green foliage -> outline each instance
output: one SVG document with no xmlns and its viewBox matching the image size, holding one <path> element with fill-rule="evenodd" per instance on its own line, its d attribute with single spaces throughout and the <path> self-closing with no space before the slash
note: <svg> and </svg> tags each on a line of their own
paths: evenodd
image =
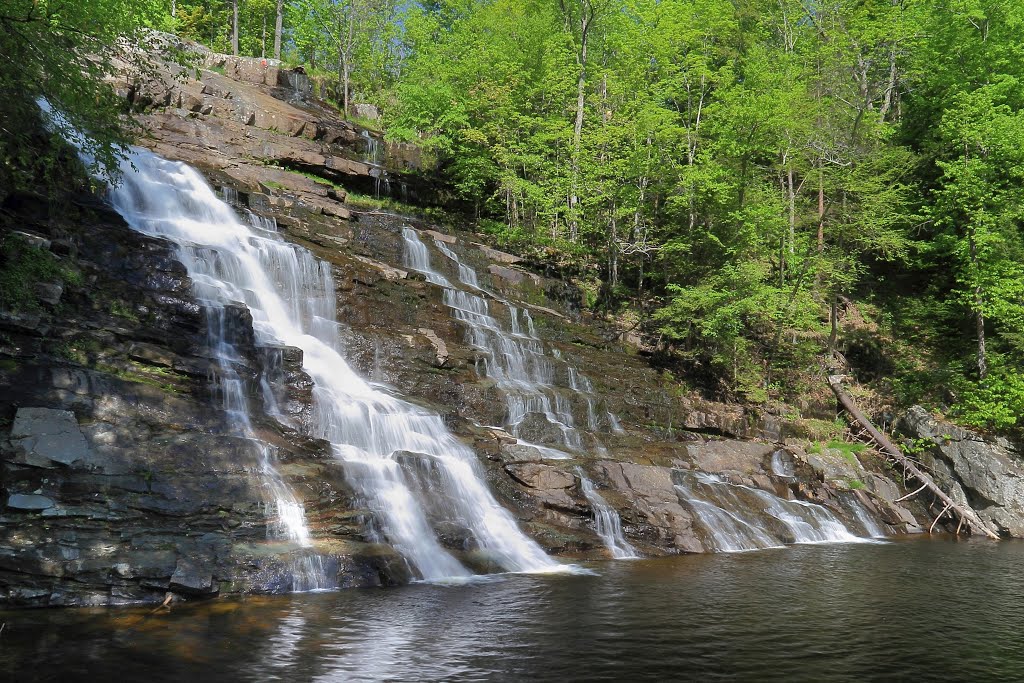
<svg viewBox="0 0 1024 683">
<path fill-rule="evenodd" d="M 839 450 L 846 454 L 854 454 L 859 453 L 867 449 L 867 445 L 859 442 L 850 442 L 835 440 L 831 440 L 826 446 L 826 448 L 834 450 Z"/>
<path fill-rule="evenodd" d="M 312 73 L 319 75 L 330 74 L 337 85 L 334 97 L 346 115 L 349 102 L 369 102 L 386 106 L 385 92 L 393 83 L 397 68 L 403 57 L 398 37 L 400 32 L 399 13 L 401 5 L 397 0 L 291 0 L 287 5 L 287 15 L 294 46 L 294 59 L 307 65 Z"/>
<path fill-rule="evenodd" d="M 930 450 L 935 445 L 929 438 L 904 438 L 899 444 L 900 449 L 905 455 L 913 457 Z"/>
<path fill-rule="evenodd" d="M 120 300 L 113 300 L 110 304 L 110 311 L 111 315 L 135 322 L 139 321 L 137 313 L 131 306 Z"/>
<path fill-rule="evenodd" d="M 284 4 L 285 53 L 340 103 L 364 101 L 380 105 L 389 138 L 417 142 L 479 230 L 504 247 L 559 268 L 582 285 L 584 307 L 626 315 L 654 340 L 665 369 L 709 393 L 759 404 L 792 398 L 821 383 L 821 369 L 847 362 L 894 403 L 944 402 L 963 423 L 990 429 L 1024 429 L 1024 152 L 1024 3 L 969 0 L 935 2 L 756 0 L 443 0 L 405 3 L 394 0 L 287 0 Z M 173 18 L 167 0 L 59 3 L 48 0 L 15 0 L 0 12 L 0 54 L 26 67 L 0 72 L 0 88 L 19 95 L 0 102 L 0 191 L 48 181 L 69 157 L 42 139 L 33 100 L 44 95 L 69 115 L 66 123 L 91 135 L 96 166 L 114 168 L 123 131 L 114 96 L 99 82 L 120 52 L 115 39 L 146 26 L 170 29 L 226 52 L 231 42 L 231 3 L 179 0 Z M 239 1 L 239 52 L 269 55 L 277 0 Z M 351 204 L 366 209 L 408 210 L 384 201 L 352 196 Z M 836 438 L 835 424 L 804 422 L 820 441 Z"/>
<path fill-rule="evenodd" d="M 0 194 L 18 188 L 55 185 L 54 179 L 73 158 L 60 146 L 50 144 L 42 128 L 38 100 L 45 99 L 62 115 L 51 118 L 52 133 L 70 137 L 77 132 L 85 135 L 80 142 L 95 171 L 117 172 L 121 146 L 127 141 L 121 101 L 103 80 L 113 73 L 115 60 L 136 61 L 136 54 L 118 39 L 137 40 L 143 27 L 154 22 L 162 14 L 157 0 L 93 0 L 89 2 L 62 2 L 54 0 L 8 0 L 0 10 L 0 59 L 6 66 L 0 70 L 0 119 L 3 129 L 0 139 Z"/>
<path fill-rule="evenodd" d="M 65 282 L 74 283 L 79 281 L 80 277 L 76 272 L 65 266 L 49 251 L 32 245 L 14 233 L 8 233 L 0 237 L 0 309 L 12 311 L 32 311 L 40 308 L 40 303 L 34 288 L 37 283 Z"/>
<path fill-rule="evenodd" d="M 832 440 L 824 447 L 830 450 L 838 450 L 844 459 L 846 459 L 850 464 L 859 465 L 857 454 L 867 449 L 867 445 L 861 443 L 836 440 Z"/>
<path fill-rule="evenodd" d="M 1020 428 L 1024 417 L 1024 373 L 1017 369 L 1000 365 L 992 370 L 984 380 L 973 381 L 967 380 L 963 381 L 961 387 L 962 394 L 955 408 L 954 416 L 964 424 L 985 429 L 1008 430 Z"/>
</svg>

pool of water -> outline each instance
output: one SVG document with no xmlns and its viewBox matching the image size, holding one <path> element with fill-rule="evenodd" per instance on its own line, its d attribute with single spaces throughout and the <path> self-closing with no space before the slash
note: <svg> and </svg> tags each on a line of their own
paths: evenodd
<svg viewBox="0 0 1024 683">
<path fill-rule="evenodd" d="M 1024 680 L 1024 543 L 917 538 L 881 544 L 814 545 L 756 552 L 594 564 L 595 575 L 513 575 L 486 582 L 234 599 L 175 605 L 171 609 L 45 610 L 0 613 L 0 680 L 238 681 L 709 680 L 794 681 L 937 680 Z"/>
</svg>

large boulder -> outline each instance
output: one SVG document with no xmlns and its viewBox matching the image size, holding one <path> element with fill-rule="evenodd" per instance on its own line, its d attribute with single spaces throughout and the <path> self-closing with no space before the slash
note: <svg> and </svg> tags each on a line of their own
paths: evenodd
<svg viewBox="0 0 1024 683">
<path fill-rule="evenodd" d="M 938 484 L 948 491 L 954 499 L 972 505 L 982 518 L 993 523 L 1005 534 L 1016 537 L 1024 537 L 1024 463 L 1017 448 L 1004 438 L 987 439 L 978 434 L 937 419 L 920 406 L 914 406 L 902 419 L 899 426 L 901 432 L 912 438 L 927 441 L 930 447 L 920 456 L 923 463 L 932 473 Z"/>
</svg>

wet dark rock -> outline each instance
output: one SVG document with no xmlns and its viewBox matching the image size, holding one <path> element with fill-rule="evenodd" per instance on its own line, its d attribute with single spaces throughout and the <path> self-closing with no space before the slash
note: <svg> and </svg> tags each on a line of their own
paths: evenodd
<svg viewBox="0 0 1024 683">
<path fill-rule="evenodd" d="M 55 306 L 60 303 L 61 297 L 63 293 L 63 285 L 59 283 L 35 283 L 34 288 L 35 294 L 40 301 L 51 306 Z"/>
<path fill-rule="evenodd" d="M 546 415 L 539 413 L 527 413 L 517 426 L 517 432 L 524 441 L 557 448 L 563 447 L 564 439 L 562 428 L 548 419 Z"/>
<path fill-rule="evenodd" d="M 66 410 L 53 410 L 45 408 L 19 408 L 11 430 L 11 445 L 17 453 L 14 457 L 14 462 L 37 467 L 51 467 L 59 465 L 71 465 L 76 462 L 87 463 L 91 460 L 91 449 L 83 436 L 73 413 Z"/>
<path fill-rule="evenodd" d="M 13 494 L 8 497 L 6 504 L 7 507 L 14 510 L 29 511 L 45 510 L 54 507 L 56 503 L 53 499 L 46 496 L 34 494 Z"/>
<path fill-rule="evenodd" d="M 208 596 L 218 593 L 218 587 L 214 581 L 212 572 L 191 560 L 182 558 L 177 561 L 175 569 L 169 581 L 170 590 L 190 596 Z"/>
</svg>

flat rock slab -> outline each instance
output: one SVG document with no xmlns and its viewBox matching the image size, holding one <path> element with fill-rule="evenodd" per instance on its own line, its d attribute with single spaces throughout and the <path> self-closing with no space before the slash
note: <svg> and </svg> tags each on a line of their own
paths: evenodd
<svg viewBox="0 0 1024 683">
<path fill-rule="evenodd" d="M 749 474 L 760 472 L 764 461 L 776 447 L 772 445 L 759 443 L 730 440 L 722 440 L 687 445 L 686 449 L 694 463 L 698 468 L 711 473 L 716 473 L 724 471 L 737 471 Z"/>
<path fill-rule="evenodd" d="M 187 595 L 211 595 L 218 592 L 218 587 L 214 584 L 212 572 L 187 559 L 183 558 L 178 560 L 174 572 L 171 577 L 169 586 L 170 590 Z"/>
<path fill-rule="evenodd" d="M 534 284 L 538 285 L 542 282 L 540 276 L 520 270 L 492 264 L 487 268 L 491 275 L 505 280 L 514 285 L 518 285 L 523 283 L 528 277 Z"/>
<path fill-rule="evenodd" d="M 8 508 L 25 511 L 37 511 L 46 510 L 55 506 L 55 501 L 47 496 L 32 494 L 13 494 L 9 496 L 6 504 Z"/>
<path fill-rule="evenodd" d="M 21 449 L 21 455 L 15 456 L 16 462 L 41 467 L 52 467 L 56 464 L 69 465 L 78 462 L 85 462 L 91 460 L 91 451 L 73 413 L 69 411 L 43 408 L 18 408 L 11 433 L 12 444 Z"/>
<path fill-rule="evenodd" d="M 425 233 L 437 241 L 442 242 L 448 244 L 453 244 L 457 241 L 456 237 L 433 230 L 426 230 Z"/>
<path fill-rule="evenodd" d="M 506 471 L 518 481 L 531 488 L 551 490 L 558 489 L 566 489 L 574 486 L 576 482 L 575 476 L 551 466 L 534 463 L 513 463 L 505 466 Z"/>
<path fill-rule="evenodd" d="M 523 258 L 504 252 L 500 251 L 479 243 L 471 243 L 478 248 L 488 259 L 501 263 L 508 264 L 514 264 L 522 262 Z"/>
</svg>

